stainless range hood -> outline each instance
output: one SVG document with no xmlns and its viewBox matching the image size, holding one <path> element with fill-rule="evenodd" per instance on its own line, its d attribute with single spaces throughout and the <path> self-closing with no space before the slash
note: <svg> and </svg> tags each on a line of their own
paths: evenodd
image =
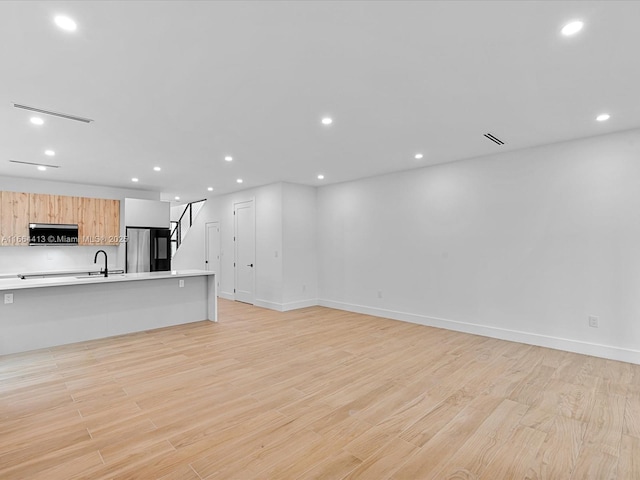
<svg viewBox="0 0 640 480">
<path fill-rule="evenodd" d="M 33 246 L 64 245 L 78 245 L 78 224 L 55 224 L 31 223 L 29 226 L 29 245 Z"/>
</svg>

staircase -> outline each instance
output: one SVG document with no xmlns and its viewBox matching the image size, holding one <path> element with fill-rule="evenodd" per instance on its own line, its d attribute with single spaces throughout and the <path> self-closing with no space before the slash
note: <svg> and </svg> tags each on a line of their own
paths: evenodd
<svg viewBox="0 0 640 480">
<path fill-rule="evenodd" d="M 179 248 L 193 224 L 195 218 L 205 203 L 206 199 L 196 201 L 185 204 L 185 208 L 181 215 L 177 221 L 171 221 L 171 247 L 172 259 Z"/>
</svg>

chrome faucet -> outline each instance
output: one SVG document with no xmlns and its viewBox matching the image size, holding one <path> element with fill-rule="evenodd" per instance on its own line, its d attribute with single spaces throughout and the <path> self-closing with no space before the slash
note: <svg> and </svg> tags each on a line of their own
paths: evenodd
<svg viewBox="0 0 640 480">
<path fill-rule="evenodd" d="M 100 250 L 96 252 L 94 259 L 94 264 L 97 263 L 98 254 L 102 253 L 104 254 L 105 262 L 104 270 L 101 270 L 100 274 L 104 273 L 104 277 L 108 277 L 108 271 L 107 254 L 104 250 Z"/>
</svg>

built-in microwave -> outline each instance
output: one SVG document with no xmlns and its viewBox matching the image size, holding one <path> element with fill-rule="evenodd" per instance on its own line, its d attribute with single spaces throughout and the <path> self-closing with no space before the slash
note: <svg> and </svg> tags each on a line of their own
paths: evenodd
<svg viewBox="0 0 640 480">
<path fill-rule="evenodd" d="M 78 224 L 53 224 L 31 223 L 29 226 L 29 245 L 35 246 L 56 245 L 78 245 Z"/>
</svg>

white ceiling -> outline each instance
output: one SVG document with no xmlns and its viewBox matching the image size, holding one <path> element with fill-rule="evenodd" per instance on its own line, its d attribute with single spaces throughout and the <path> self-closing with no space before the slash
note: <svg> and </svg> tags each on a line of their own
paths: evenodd
<svg viewBox="0 0 640 480">
<path fill-rule="evenodd" d="M 161 191 L 164 199 L 196 200 L 210 194 L 209 185 L 219 194 L 279 181 L 320 185 L 543 144 L 640 127 L 640 63 L 638 59 L 640 2 L 607 2 L 520 1 L 414 2 L 391 1 L 209 2 L 200 1 L 0 2 L 0 175 L 45 179 Z M 46 124 L 37 128 L 29 123 L 30 113 L 12 107 L 12 101 L 95 119 L 90 125 L 43 115 Z M 74 18 L 80 27 L 74 34 L 57 29 L 52 18 L 61 12 Z M 586 28 L 574 38 L 560 36 L 560 28 L 571 19 L 583 19 Z M 58 164 L 60 169 L 41 172 L 32 167 L 10 163 L 9 159 Z M 489 131 L 507 143 L 499 147 L 482 136 Z M 601 112 L 611 113 L 611 121 L 600 123 L 593 119 Z M 330 128 L 320 124 L 323 114 L 335 118 Z M 49 147 L 58 153 L 52 160 L 42 154 Z M 425 153 L 421 161 L 413 159 L 415 152 Z M 233 155 L 234 162 L 224 162 L 224 155 Z"/>
</svg>

